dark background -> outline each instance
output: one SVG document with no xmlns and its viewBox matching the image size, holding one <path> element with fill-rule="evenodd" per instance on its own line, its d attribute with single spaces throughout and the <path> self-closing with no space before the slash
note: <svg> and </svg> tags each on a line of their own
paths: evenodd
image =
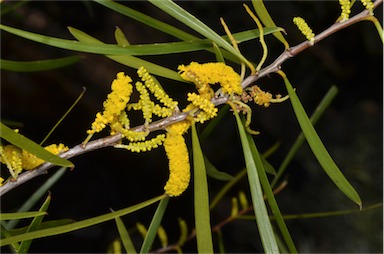
<svg viewBox="0 0 384 254">
<path fill-rule="evenodd" d="M 317 125 L 316 129 L 333 158 L 360 195 L 365 206 L 382 202 L 383 164 L 382 151 L 382 89 L 383 47 L 373 23 L 362 22 L 337 33 L 285 63 L 282 67 L 295 87 L 306 110 L 310 115 L 331 85 L 339 87 L 339 94 Z M 1 118 L 15 122 L 21 133 L 39 143 L 81 93 L 83 85 L 87 88 L 85 96 L 52 135 L 46 144 L 63 142 L 71 148 L 85 139 L 87 130 L 110 90 L 110 85 L 117 72 L 123 71 L 138 80 L 134 70 L 101 56 L 68 51 L 32 42 L 1 31 L 1 54 L 3 59 L 24 61 L 41 60 L 76 55 L 83 56 L 81 61 L 71 66 L 51 71 L 28 73 L 1 71 Z M 81 220 L 130 206 L 161 194 L 168 175 L 167 162 L 163 147 L 150 152 L 137 154 L 122 150 L 107 148 L 74 158 L 75 169 L 69 172 L 51 189 L 52 199 L 47 220 L 68 218 Z M 33 1 L 20 6 L 17 10 L 4 14 L 0 23 L 25 30 L 61 38 L 74 39 L 65 27 L 70 26 L 81 30 L 107 43 L 114 43 L 114 32 L 116 25 L 123 31 L 132 44 L 177 41 L 174 37 L 164 34 L 93 2 L 41 2 Z M 286 221 L 299 252 L 382 252 L 382 208 L 370 211 L 341 216 Z M 324 173 L 306 143 L 288 168 L 287 177 L 289 184 L 277 197 L 283 214 L 322 212 L 357 208 L 334 185 Z M 264 151 L 279 141 L 281 147 L 268 159 L 273 166 L 278 167 L 300 131 L 289 101 L 266 109 L 254 107 L 252 128 L 262 133 L 254 139 L 260 151 Z M 277 2 L 267 1 L 266 5 L 276 24 L 286 29 L 288 41 L 292 47 L 305 39 L 292 23 L 293 16 L 302 16 L 317 34 L 331 25 L 339 15 L 338 1 L 311 2 L 307 1 Z M 118 235 L 115 225 L 112 221 L 80 231 L 33 241 L 30 252 L 105 252 L 108 246 Z M 244 166 L 241 149 L 233 117 L 228 115 L 215 132 L 202 145 L 204 152 L 219 169 L 235 176 Z M 245 11 L 240 1 L 177 2 L 220 34 L 224 33 L 218 18 L 223 17 L 233 33 L 254 28 L 255 24 Z M 223 227 L 226 252 L 261 252 L 260 242 L 254 221 L 235 221 Z M 189 227 L 193 227 L 193 184 L 184 194 L 170 201 L 163 223 L 171 242 L 177 241 L 179 232 L 177 218 L 185 218 Z M 14 211 L 55 171 L 53 167 L 48 175 L 36 178 L 1 197 L 2 212 Z M 204 62 L 215 61 L 214 56 L 205 52 L 145 57 L 144 58 L 175 70 L 179 64 L 187 64 L 192 61 Z M 230 199 L 242 190 L 248 194 L 248 184 L 245 178 L 228 195 L 213 212 L 211 220 L 214 226 L 230 215 Z M 148 3 L 139 1 L 125 4 L 148 15 L 195 33 Z M 136 221 L 148 226 L 156 206 L 152 206 L 122 218 L 128 228 L 134 228 Z M 186 84 L 159 78 L 166 90 L 184 106 L 186 89 L 193 89 Z M 258 81 L 258 85 L 271 92 L 286 94 L 283 82 L 275 74 Z M 261 48 L 257 40 L 241 44 L 242 54 L 257 63 L 261 56 Z M 271 36 L 266 36 L 270 54 L 266 63 L 271 63 L 285 48 Z M 210 178 L 209 183 L 212 196 L 226 183 Z M 185 252 L 195 252 L 193 240 L 183 248 Z M 132 233 L 136 246 L 140 246 L 141 238 L 137 233 Z M 375 12 L 382 22 L 382 7 Z M 14 5 L 18 2 L 6 2 L 1 5 Z M 1 174 L 6 174 L 6 168 L 2 167 Z M 359 2 L 354 10 L 361 10 Z M 155 242 L 155 249 L 160 246 Z"/>
</svg>

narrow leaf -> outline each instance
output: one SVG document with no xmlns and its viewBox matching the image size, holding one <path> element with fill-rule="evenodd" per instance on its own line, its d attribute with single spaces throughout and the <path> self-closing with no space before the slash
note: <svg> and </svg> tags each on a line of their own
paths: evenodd
<svg viewBox="0 0 384 254">
<path fill-rule="evenodd" d="M 252 3 L 257 14 L 260 19 L 265 26 L 270 27 L 276 27 L 275 23 L 274 22 L 268 12 L 263 2 L 263 0 L 252 0 Z M 286 50 L 287 49 L 289 48 L 289 45 L 282 33 L 279 31 L 272 34 L 278 39 L 278 40 L 284 44 Z"/>
<path fill-rule="evenodd" d="M 47 162 L 57 165 L 67 167 L 73 167 L 74 165 L 69 161 L 51 153 L 36 143 L 22 135 L 14 131 L 5 125 L 0 122 L 0 137 L 12 144 L 35 155 L 39 158 Z"/>
<path fill-rule="evenodd" d="M 160 201 L 147 232 L 147 233 L 140 251 L 140 253 L 147 253 L 149 252 L 157 233 L 159 227 L 165 212 L 169 201 L 169 197 L 167 196 Z"/>
<path fill-rule="evenodd" d="M 115 38 L 118 45 L 124 47 L 129 46 L 130 44 L 128 40 L 122 31 L 119 27 L 116 27 L 115 32 Z"/>
<path fill-rule="evenodd" d="M 235 56 L 240 60 L 244 62 L 248 63 L 248 60 L 227 41 L 221 37 L 215 32 L 201 21 L 175 3 L 170 0 L 165 0 L 161 1 L 155 0 L 149 0 L 152 4 L 159 8 L 173 17 L 207 38 L 211 40 Z"/>
<path fill-rule="evenodd" d="M 315 156 L 324 170 L 331 179 L 341 191 L 361 208 L 362 204 L 360 197 L 356 191 L 353 187 L 344 176 L 333 160 L 332 158 L 324 146 L 322 142 L 314 128 L 292 86 L 286 76 L 281 71 L 280 73 L 284 80 L 290 99 L 293 108 L 298 121 L 306 139 L 312 150 Z"/>
<path fill-rule="evenodd" d="M 276 172 L 274 168 L 263 156 L 259 154 L 259 156 L 261 160 L 261 162 L 265 171 L 266 172 L 273 175 L 276 175 Z"/>
<path fill-rule="evenodd" d="M 221 62 L 225 64 L 225 60 L 222 53 L 220 49 L 215 42 L 214 44 L 213 42 L 213 48 L 215 55 L 216 60 L 217 62 Z"/>
<path fill-rule="evenodd" d="M 67 66 L 75 63 L 81 59 L 81 57 L 77 56 L 69 56 L 71 57 L 66 57 L 62 58 L 46 60 L 32 61 L 14 61 L 2 59 L 0 59 L 0 68 L 3 70 L 13 71 L 20 72 L 26 72 L 43 71 L 48 70 L 55 69 Z"/>
<path fill-rule="evenodd" d="M 118 230 L 120 237 L 126 252 L 129 253 L 137 253 L 132 241 L 126 228 L 124 225 L 123 221 L 119 218 L 115 218 L 115 220 Z"/>
<path fill-rule="evenodd" d="M 18 212 L 25 212 L 29 210 L 39 201 L 42 196 L 46 194 L 49 189 L 61 178 L 66 171 L 67 168 L 63 167 L 64 168 L 61 168 L 53 175 L 46 181 L 45 181 L 43 185 L 40 186 L 38 190 L 33 193 L 28 199 L 18 210 Z M 6 225 L 7 230 L 14 228 L 17 224 L 19 220 L 10 220 Z"/>
<path fill-rule="evenodd" d="M 32 218 L 38 216 L 47 214 L 45 212 L 35 211 L 31 212 L 26 212 L 8 213 L 0 213 L 0 219 L 1 221 L 8 220 L 19 219 Z"/>
<path fill-rule="evenodd" d="M 114 219 L 136 211 L 141 209 L 154 203 L 165 197 L 162 195 L 157 197 L 150 199 L 136 205 L 113 212 L 106 214 L 87 219 L 77 222 L 66 225 L 45 229 L 14 236 L 1 240 L 0 246 L 5 246 L 12 243 L 17 242 L 23 241 L 31 239 L 40 238 L 50 236 L 57 235 L 81 229 L 102 223 L 106 221 Z"/>
<path fill-rule="evenodd" d="M 186 82 L 180 76 L 177 72 L 161 66 L 141 59 L 136 57 L 127 55 L 123 56 L 115 55 L 107 55 L 105 56 L 115 61 L 130 67 L 137 69 L 143 66 L 151 73 L 160 76 L 179 81 Z M 104 44 L 104 43 L 93 37 L 77 29 L 68 26 L 70 32 L 77 40 L 82 41 L 89 43 L 93 43 Z"/>
<path fill-rule="evenodd" d="M 288 165 L 294 157 L 294 156 L 297 152 L 305 140 L 303 133 L 300 133 L 298 137 L 296 139 L 294 143 L 289 150 L 283 161 L 278 169 L 277 174 L 273 180 L 271 184 L 272 188 L 275 186 L 280 179 Z M 332 86 L 327 92 L 326 94 L 318 105 L 310 118 L 312 124 L 315 125 L 320 118 L 328 107 L 337 94 L 338 90 L 336 86 Z"/>
<path fill-rule="evenodd" d="M 74 220 L 70 219 L 62 219 L 60 220 L 53 220 L 45 222 L 42 222 L 39 227 L 39 230 L 48 228 L 52 228 L 55 227 L 69 224 L 74 222 Z M 9 230 L 7 231 L 12 235 L 17 235 L 25 233 L 27 231 L 28 227 L 27 226 L 25 227 L 17 228 Z"/>
<path fill-rule="evenodd" d="M 45 216 L 41 215 L 35 217 L 29 226 L 26 232 L 30 232 L 34 231 L 38 229 L 44 217 Z M 26 240 L 21 243 L 19 249 L 18 248 L 18 253 L 27 253 L 32 242 L 32 240 Z M 39 210 L 39 211 L 44 212 L 46 212 L 47 211 L 51 200 L 51 196 L 49 194 L 48 196 L 43 204 Z"/>
<path fill-rule="evenodd" d="M 261 158 L 255 161 L 248 141 L 244 127 L 237 112 L 236 108 L 234 108 L 234 112 L 238 128 L 243 150 L 247 171 L 251 194 L 253 206 L 254 208 L 256 221 L 263 246 L 265 253 L 279 253 L 279 251 L 272 227 L 264 200 L 260 182 L 256 167 L 261 167 L 262 169 Z M 260 155 L 256 152 L 255 156 L 257 157 Z"/>
<path fill-rule="evenodd" d="M 206 166 L 207 175 L 215 179 L 225 181 L 229 181 L 233 179 L 233 177 L 227 173 L 219 171 L 209 160 L 204 154 L 204 162 Z"/>
<path fill-rule="evenodd" d="M 66 117 L 72 110 L 77 104 L 81 99 L 85 93 L 86 89 L 87 88 L 83 87 L 83 90 L 78 97 L 74 102 L 64 114 L 51 129 L 49 133 L 48 133 L 40 144 L 41 145 L 47 140 L 54 131 Z"/>
<path fill-rule="evenodd" d="M 196 231 L 197 247 L 198 253 L 214 253 L 213 249 L 212 236 L 211 226 L 210 222 L 209 201 L 209 196 L 207 179 L 204 158 L 200 145 L 196 128 L 194 122 L 192 125 L 192 144 L 193 154 L 194 176 L 194 194 L 195 216 L 195 225 Z"/>
<path fill-rule="evenodd" d="M 274 195 L 263 165 L 264 164 L 262 158 L 259 154 L 255 143 L 250 133 L 246 133 L 248 142 L 256 164 L 256 169 L 265 194 L 270 207 L 272 212 L 274 216 L 285 241 L 291 253 L 297 253 L 297 250 L 294 244 L 287 227 L 284 221 L 278 205 Z"/>
</svg>

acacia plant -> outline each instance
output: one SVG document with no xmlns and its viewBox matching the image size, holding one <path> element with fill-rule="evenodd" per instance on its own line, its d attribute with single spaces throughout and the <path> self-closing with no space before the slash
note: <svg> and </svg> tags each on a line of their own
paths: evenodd
<svg viewBox="0 0 384 254">
<path fill-rule="evenodd" d="M 284 72 L 284 63 L 304 51 L 319 44 L 325 39 L 359 22 L 370 21 L 378 32 L 378 41 L 383 40 L 381 26 L 375 15 L 375 9 L 382 4 L 382 0 L 364 0 L 360 2 L 341 0 L 335 6 L 339 14 L 323 31 L 315 31 L 305 20 L 305 12 L 291 19 L 302 34 L 302 42 L 293 46 L 285 39 L 287 31 L 275 24 L 262 1 L 257 0 L 244 4 L 238 2 L 239 8 L 256 28 L 243 31 L 234 31 L 224 17 L 219 19 L 223 32 L 216 31 L 171 0 L 148 0 L 149 4 L 184 24 L 184 30 L 131 8 L 131 3 L 96 0 L 88 5 L 99 4 L 126 17 L 127 22 L 132 19 L 177 38 L 176 42 L 132 44 L 121 28 L 116 27 L 114 34 L 116 43 L 105 43 L 89 34 L 74 27 L 67 27 L 74 39 L 64 39 L 32 32 L 7 25 L 3 21 L 0 27 L 3 32 L 45 45 L 70 51 L 101 55 L 120 64 L 104 101 L 98 101 L 100 111 L 91 113 L 93 120 L 86 129 L 74 128 L 69 132 L 80 132 L 85 138 L 70 147 L 64 139 L 57 144 L 43 145 L 50 135 L 71 111 L 76 111 L 77 104 L 86 92 L 85 88 L 76 101 L 42 142 L 38 144 L 23 135 L 23 128 L 16 128 L 12 119 L 2 119 L 1 132 L 0 160 L 2 164 L 0 192 L 3 204 L 9 202 L 7 194 L 22 189 L 28 181 L 37 190 L 23 205 L 1 213 L 1 246 L 15 252 L 27 252 L 34 240 L 75 231 L 113 220 L 117 227 L 116 240 L 110 240 L 110 252 L 152 252 L 195 251 L 203 253 L 224 252 L 227 240 L 221 228 L 237 220 L 249 218 L 256 223 L 263 252 L 270 253 L 304 251 L 287 225 L 285 216 L 275 197 L 276 193 L 283 192 L 290 180 L 284 173 L 300 147 L 306 140 L 314 156 L 328 177 L 345 197 L 357 205 L 356 209 L 335 212 L 344 214 L 364 211 L 381 205 L 365 207 L 357 190 L 347 179 L 324 145 L 313 126 L 334 98 L 337 89 L 333 86 L 324 97 L 311 117 L 308 116 L 290 79 L 290 74 Z M 31 210 L 55 184 L 68 169 L 85 170 L 76 163 L 75 157 L 87 153 L 90 161 L 95 150 L 103 151 L 106 147 L 113 147 L 115 153 L 145 153 L 150 155 L 156 150 L 163 150 L 168 162 L 162 165 L 162 161 L 152 163 L 153 169 L 169 168 L 169 175 L 162 188 L 148 184 L 146 179 L 124 179 L 127 184 L 140 183 L 141 188 L 147 188 L 157 195 L 134 205 L 74 222 L 65 218 L 49 220 L 50 202 L 58 202 L 49 195 L 37 211 Z M 277 145 L 270 144 L 270 148 L 262 152 L 257 141 L 264 136 L 253 116 L 261 107 L 268 111 L 272 106 L 291 107 L 302 131 L 276 169 L 267 158 L 279 149 Z M 231 130 L 224 122 L 232 119 L 236 124 L 236 130 L 241 146 L 234 145 L 225 149 L 241 149 L 244 168 L 231 177 L 226 168 L 217 169 L 205 151 L 206 140 L 218 129 L 228 135 Z M 81 57 L 75 55 L 63 58 L 24 62 L 1 58 L 1 70 L 19 72 L 45 71 L 71 65 L 83 60 L 86 54 Z M 184 198 L 190 200 L 193 196 L 194 220 L 191 224 L 182 218 L 172 220 L 179 225 L 178 239 L 168 239 L 167 232 L 174 230 L 162 225 L 162 219 L 168 213 L 167 206 Z M 159 203 L 149 223 L 137 221 L 132 225 L 123 221 L 133 213 L 143 212 L 154 203 Z M 145 56 L 157 55 L 166 60 L 171 54 L 181 56 L 175 68 L 149 60 Z M 19 7 L 28 7 L 28 2 L 10 3 L 4 0 L 1 4 L 3 16 L 17 11 Z M 227 203 L 230 196 L 230 210 L 224 219 L 214 218 L 219 203 Z M 270 77 L 281 83 L 280 92 L 272 92 L 262 81 Z M 248 178 L 248 186 L 232 198 L 229 190 Z M 252 40 L 255 45 L 254 55 L 243 55 L 242 44 Z M 45 182 L 34 184 L 41 175 L 51 173 L 56 166 L 62 167 Z M 206 52 L 211 60 L 202 62 L 187 52 Z M 271 52 L 268 42 L 280 43 L 281 52 Z M 226 181 L 217 191 L 211 191 L 216 181 Z M 174 86 L 185 88 L 184 92 L 175 96 Z M 28 221 L 27 218 L 34 218 L 24 226 L 19 226 L 19 220 Z M 107 171 L 103 173 L 119 178 L 119 173 Z M 139 190 L 125 194 L 128 198 L 139 194 Z M 124 168 L 134 163 L 127 160 Z M 211 146 L 221 147 L 219 141 Z M 270 54 L 278 56 L 272 60 Z M 137 241 L 138 233 L 143 236 Z M 160 239 L 160 245 L 154 241 Z"/>
</svg>

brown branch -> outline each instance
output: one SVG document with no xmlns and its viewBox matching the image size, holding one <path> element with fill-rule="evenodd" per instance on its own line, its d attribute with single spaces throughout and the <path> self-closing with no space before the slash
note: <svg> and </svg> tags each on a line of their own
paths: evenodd
<svg viewBox="0 0 384 254">
<path fill-rule="evenodd" d="M 270 65 L 262 69 L 258 73 L 249 76 L 243 80 L 242 85 L 243 88 L 249 86 L 261 78 L 278 71 L 283 63 L 287 60 L 297 55 L 303 51 L 340 30 L 366 19 L 371 16 L 368 10 L 365 10 L 343 22 L 337 22 L 316 36 L 313 45 L 308 40 L 286 50 Z M 101 148 L 112 146 L 121 141 L 121 135 L 117 134 L 89 142 L 85 147 L 78 145 L 72 148 L 59 156 L 68 159 Z M 56 165 L 50 163 L 45 163 L 33 170 L 27 171 L 19 175 L 16 180 L 10 180 L 0 187 L 0 196 L 37 176 L 47 173 L 48 169 Z M 160 130 L 174 123 L 185 120 L 189 114 L 186 112 L 179 112 L 167 118 L 154 122 L 147 126 L 147 130 L 151 131 Z M 221 97 L 213 98 L 212 101 L 216 106 L 221 105 L 227 102 L 229 98 L 228 94 L 219 96 Z M 131 129 L 137 131 L 143 131 L 146 126 L 142 125 Z M 384 0 L 376 0 L 374 3 L 374 8 L 377 8 Z"/>
</svg>

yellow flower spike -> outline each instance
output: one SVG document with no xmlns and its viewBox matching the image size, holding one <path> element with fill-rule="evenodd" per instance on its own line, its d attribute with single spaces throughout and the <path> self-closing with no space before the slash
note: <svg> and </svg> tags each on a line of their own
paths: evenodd
<svg viewBox="0 0 384 254">
<path fill-rule="evenodd" d="M 372 1 L 370 0 L 361 0 L 362 4 L 364 5 L 367 10 L 369 10 L 371 15 L 373 15 L 373 9 L 374 5 Z"/>
<path fill-rule="evenodd" d="M 143 238 L 144 239 L 146 237 L 147 233 L 147 228 L 142 224 L 138 222 L 137 224 L 136 222 L 136 227 L 138 231 L 141 235 Z"/>
<path fill-rule="evenodd" d="M 351 2 L 348 0 L 339 0 L 339 3 L 341 7 L 342 12 L 341 13 L 340 18 L 341 18 L 340 22 L 341 22 L 345 21 L 349 19 L 349 17 L 351 10 L 350 10 L 352 6 Z"/>
<path fill-rule="evenodd" d="M 188 150 L 184 139 L 182 135 L 189 129 L 191 125 L 189 121 L 185 120 L 171 125 L 166 128 L 167 132 L 166 138 L 163 144 L 169 161 L 169 166 L 170 174 L 169 179 L 165 185 L 164 189 L 167 194 L 172 197 L 181 195 L 185 191 L 189 184 L 190 178 L 190 168 Z"/>
<path fill-rule="evenodd" d="M 130 98 L 133 88 L 131 84 L 132 81 L 130 77 L 125 75 L 123 72 L 118 72 L 116 79 L 112 83 L 111 87 L 112 91 L 107 97 L 107 100 L 103 104 L 105 110 L 101 113 L 97 113 L 95 121 L 92 124 L 91 129 L 87 131 L 89 135 L 86 141 L 88 141 L 92 134 L 99 132 L 104 129 L 106 125 L 118 120 L 118 117 L 125 108 Z"/>
<path fill-rule="evenodd" d="M 187 188 L 189 184 L 190 178 L 190 168 L 189 157 L 187 147 L 184 139 L 181 134 L 177 134 L 170 132 L 172 133 L 167 133 L 167 136 L 164 142 L 164 146 L 167 156 L 169 160 L 169 167 L 170 173 L 169 178 L 164 188 L 166 194 L 172 197 L 178 196 L 182 194 Z"/>
<path fill-rule="evenodd" d="M 143 118 L 145 119 L 146 123 L 151 123 L 152 121 L 152 109 L 154 105 L 154 104 L 150 99 L 150 98 L 149 94 L 145 86 L 140 82 L 136 82 L 136 84 L 135 85 L 137 90 L 140 94 L 140 99 L 139 103 L 142 111 L 143 113 Z"/>
<path fill-rule="evenodd" d="M 28 152 L 24 150 L 22 150 L 22 163 L 23 169 L 30 170 L 35 168 L 45 162 L 45 161 Z M 46 146 L 45 149 L 50 152 L 56 155 L 62 152 L 64 152 L 70 149 L 63 144 L 55 145 L 57 144 L 51 144 L 53 145 Z"/>
<path fill-rule="evenodd" d="M 12 178 L 16 179 L 18 175 L 22 170 L 22 150 L 19 148 L 13 145 L 7 145 L 4 147 L 0 146 L 0 162 L 7 165 L 7 167 L 12 177 Z"/>
<path fill-rule="evenodd" d="M 115 145 L 115 148 L 122 148 L 135 152 L 149 151 L 156 148 L 161 145 L 164 142 L 165 138 L 165 134 L 159 134 L 154 138 L 141 142 L 132 142 L 127 145 L 123 145 L 121 144 Z"/>
<path fill-rule="evenodd" d="M 312 30 L 308 25 L 303 18 L 299 17 L 294 17 L 293 20 L 293 22 L 298 28 L 306 38 L 312 45 L 314 44 L 315 36 L 315 35 L 312 31 Z"/>
<path fill-rule="evenodd" d="M 139 132 L 126 129 L 122 129 L 121 132 L 123 136 L 124 137 L 130 141 L 132 142 L 137 141 L 144 141 L 147 136 L 149 135 L 149 131 L 145 131 Z"/>
<path fill-rule="evenodd" d="M 187 120 L 179 122 L 178 122 L 171 125 L 166 128 L 167 132 L 173 135 L 182 135 L 187 132 L 188 128 L 189 129 L 191 125 L 191 123 Z"/>
<path fill-rule="evenodd" d="M 188 101 L 192 102 L 192 104 L 198 107 L 206 113 L 208 117 L 208 119 L 214 118 L 217 114 L 218 109 L 214 107 L 216 106 L 209 100 L 202 97 L 201 96 L 194 93 L 189 93 L 187 94 L 188 98 Z"/>
<path fill-rule="evenodd" d="M 261 88 L 257 86 L 254 86 L 253 90 L 252 88 L 252 95 L 255 103 L 260 106 L 269 107 L 270 104 L 272 99 L 272 94 L 268 92 L 266 92 L 260 89 Z"/>
<path fill-rule="evenodd" d="M 156 104 L 153 108 L 153 112 L 152 112 L 153 114 L 163 118 L 171 116 L 173 112 L 173 109 L 171 109 L 167 107 L 161 107 L 160 105 Z"/>
<path fill-rule="evenodd" d="M 168 108 L 174 110 L 177 106 L 178 102 L 174 101 L 168 95 L 163 89 L 160 85 L 148 72 L 144 67 L 140 67 L 137 72 L 140 78 L 141 78 L 145 85 L 151 92 L 156 98 L 158 100 L 162 103 Z"/>
<path fill-rule="evenodd" d="M 160 241 L 163 248 L 167 246 L 168 246 L 168 237 L 166 232 L 164 228 L 160 225 L 158 228 L 158 229 L 157 233 Z"/>
<path fill-rule="evenodd" d="M 212 89 L 210 89 L 209 84 L 214 84 L 219 83 L 222 88 L 223 92 L 229 94 L 242 94 L 241 80 L 239 74 L 234 71 L 232 67 L 228 66 L 221 62 L 200 64 L 196 62 L 191 62 L 188 66 L 180 65 L 178 68 L 181 76 L 184 80 L 193 82 L 196 86 L 201 96 L 208 94 L 211 96 L 204 97 L 208 99 L 212 97 Z"/>
</svg>

